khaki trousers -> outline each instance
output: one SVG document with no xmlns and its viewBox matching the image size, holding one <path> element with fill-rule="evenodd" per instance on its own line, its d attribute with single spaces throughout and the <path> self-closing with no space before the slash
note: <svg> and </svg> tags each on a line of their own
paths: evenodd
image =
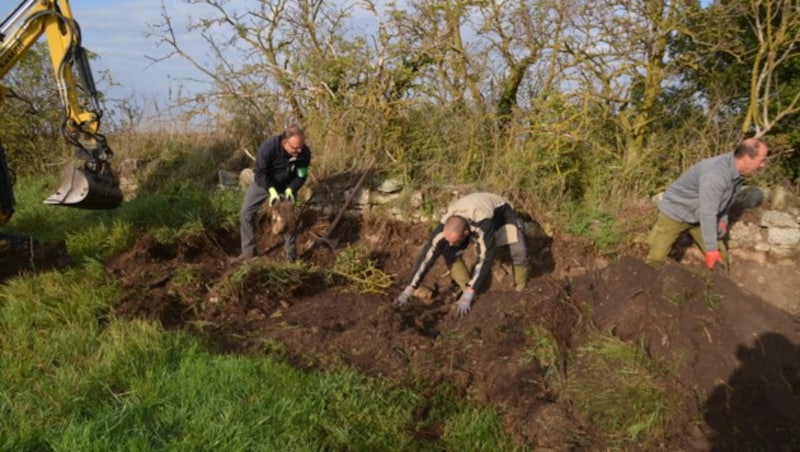
<svg viewBox="0 0 800 452">
<path fill-rule="evenodd" d="M 646 263 L 651 264 L 658 264 L 663 262 L 669 254 L 673 245 L 681 234 L 688 231 L 690 235 L 705 254 L 701 229 L 699 224 L 684 223 L 673 219 L 659 211 L 658 217 L 649 237 L 649 243 L 650 247 L 648 255 L 646 259 Z M 726 269 L 728 265 L 727 247 L 724 241 L 718 239 L 718 249 L 720 252 Z"/>
</svg>

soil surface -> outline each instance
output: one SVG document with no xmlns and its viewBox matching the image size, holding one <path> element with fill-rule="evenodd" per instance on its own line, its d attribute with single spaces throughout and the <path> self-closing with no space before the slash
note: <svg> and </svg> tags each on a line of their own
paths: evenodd
<svg viewBox="0 0 800 452">
<path fill-rule="evenodd" d="M 459 319 L 453 310 L 458 294 L 441 259 L 433 267 L 411 304 L 395 309 L 391 301 L 409 279 L 414 260 L 429 235 L 430 225 L 395 221 L 379 216 L 344 217 L 329 237 L 339 240 L 334 249 L 321 240 L 330 229 L 332 218 L 307 210 L 298 214 L 298 249 L 303 266 L 274 266 L 285 262 L 280 229 L 266 211 L 260 220 L 260 256 L 240 260 L 237 231 L 208 231 L 206 236 L 175 244 L 160 244 L 153 236 L 143 236 L 132 249 L 105 262 L 109 271 L 119 278 L 127 294 L 115 304 L 118 317 L 157 319 L 165 327 L 191 330 L 222 352 L 281 355 L 301 367 L 332 368 L 346 363 L 369 375 L 385 377 L 399 385 L 450 385 L 467 399 L 502 411 L 505 428 L 517 444 L 545 450 L 577 450 L 575 431 L 588 432 L 593 447 L 603 446 L 603 439 L 547 379 L 547 369 L 530 356 L 532 324 L 547 330 L 563 350 L 576 350 L 596 329 L 637 344 L 673 369 L 670 382 L 685 399 L 686 412 L 665 435 L 664 450 L 799 450 L 800 446 L 800 330 L 795 313 L 776 307 L 775 299 L 797 296 L 765 283 L 749 284 L 748 279 L 773 278 L 767 265 L 745 262 L 730 274 L 708 273 L 690 253 L 655 269 L 643 263 L 640 250 L 612 256 L 597 256 L 586 241 L 566 235 L 547 236 L 533 223 L 527 228 L 532 274 L 525 291 L 514 292 L 509 257 L 501 251 L 494 264 L 491 288 L 478 296 L 469 315 Z M 345 253 L 352 252 L 391 277 L 391 287 L 364 293 L 330 274 Z M 429 407 L 422 404 L 408 425 L 428 425 L 415 433 L 434 442 L 444 429 L 424 423 Z M 562 378 L 569 379 L 574 370 L 564 363 Z M 264 280 L 268 273 L 281 280 L 277 286 Z M 758 293 L 768 287 L 772 303 Z M 780 263 L 780 269 L 789 272 L 797 268 Z M 280 274 L 258 271 L 281 268 Z"/>
<path fill-rule="evenodd" d="M 43 243 L 29 236 L 9 233 L 0 233 L 0 284 L 12 277 L 31 271 L 37 271 L 66 267 L 70 261 L 64 241 L 52 243 Z"/>
</svg>

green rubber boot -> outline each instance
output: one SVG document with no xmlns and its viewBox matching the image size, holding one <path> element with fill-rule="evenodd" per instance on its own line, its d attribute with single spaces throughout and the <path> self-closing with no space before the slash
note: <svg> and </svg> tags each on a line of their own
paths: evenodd
<svg viewBox="0 0 800 452">
<path fill-rule="evenodd" d="M 526 287 L 527 282 L 528 278 L 528 269 L 527 265 L 523 266 L 513 265 L 512 270 L 514 281 L 514 286 L 516 291 L 523 291 Z"/>
<path fill-rule="evenodd" d="M 454 281 L 458 284 L 462 291 L 465 290 L 470 279 L 470 275 L 465 263 L 461 259 L 457 259 L 450 268 L 451 276 Z"/>
</svg>

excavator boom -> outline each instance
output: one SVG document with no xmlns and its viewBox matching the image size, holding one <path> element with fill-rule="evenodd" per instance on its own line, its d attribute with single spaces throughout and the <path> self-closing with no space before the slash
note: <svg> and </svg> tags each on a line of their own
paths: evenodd
<svg viewBox="0 0 800 452">
<path fill-rule="evenodd" d="M 113 154 L 105 138 L 99 131 L 102 112 L 88 59 L 81 43 L 80 27 L 73 17 L 68 0 L 23 0 L 0 24 L 0 78 L 4 77 L 35 42 L 42 36 L 46 36 L 50 57 L 61 102 L 64 108 L 63 137 L 75 148 L 75 156 L 82 161 L 82 165 L 66 168 L 60 187 L 43 203 L 88 209 L 111 209 L 119 206 L 123 199 L 118 180 L 108 161 Z M 6 223 L 13 212 L 13 175 L 7 167 L 5 152 L 0 152 L 0 225 Z M 0 85 L 0 103 L 5 95 L 6 88 Z"/>
</svg>

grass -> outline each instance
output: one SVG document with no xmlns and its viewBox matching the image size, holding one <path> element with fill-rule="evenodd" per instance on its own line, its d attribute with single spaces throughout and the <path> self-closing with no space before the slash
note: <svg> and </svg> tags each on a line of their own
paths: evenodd
<svg viewBox="0 0 800 452">
<path fill-rule="evenodd" d="M 564 386 L 562 396 L 569 398 L 583 415 L 596 427 L 603 431 L 615 447 L 635 447 L 643 450 L 656 447 L 664 435 L 671 420 L 681 412 L 680 400 L 668 387 L 669 374 L 665 367 L 648 356 L 640 347 L 611 336 L 595 334 L 577 351 L 573 365 L 573 373 Z"/>
<path fill-rule="evenodd" d="M 613 216 L 599 209 L 593 207 L 570 204 L 568 208 L 570 218 L 569 222 L 566 226 L 566 231 L 573 234 L 585 237 L 592 241 L 597 251 L 602 252 L 608 251 L 618 244 L 622 242 L 623 238 L 618 229 L 618 220 Z"/>
<path fill-rule="evenodd" d="M 527 350 L 528 356 L 545 370 L 545 377 L 550 381 L 559 380 L 559 367 L 562 363 L 562 359 L 563 355 L 556 339 L 548 330 L 541 326 L 537 325 L 532 325 L 526 333 L 530 344 Z"/>
<path fill-rule="evenodd" d="M 376 267 L 374 261 L 368 258 L 366 251 L 360 247 L 349 246 L 339 251 L 333 269 L 324 269 L 297 263 L 282 264 L 257 261 L 244 262 L 231 276 L 220 289 L 220 298 L 241 298 L 241 293 L 246 289 L 258 288 L 263 293 L 268 293 L 280 297 L 287 297 L 304 286 L 312 286 L 322 283 L 326 285 L 340 284 L 347 290 L 359 293 L 374 293 L 385 294 L 392 284 L 392 278 Z"/>
<path fill-rule="evenodd" d="M 343 280 L 352 287 L 352 290 L 361 293 L 376 293 L 385 294 L 392 285 L 393 281 L 392 277 L 375 266 L 374 260 L 370 259 L 367 250 L 360 246 L 349 246 L 338 252 L 334 266 L 331 272 L 335 276 Z"/>
<path fill-rule="evenodd" d="M 717 310 L 720 308 L 722 297 L 719 293 L 717 293 L 714 287 L 713 282 L 710 278 L 706 278 L 705 285 L 702 295 L 703 300 L 708 307 L 712 310 Z"/>
<path fill-rule="evenodd" d="M 24 177 L 17 183 L 17 211 L 5 229 L 12 231 L 22 231 L 42 241 L 65 240 L 71 257 L 78 260 L 87 257 L 97 259 L 129 249 L 142 232 L 147 230 L 163 242 L 204 236 L 207 230 L 238 227 L 238 214 L 242 194 L 232 190 L 208 190 L 181 180 L 162 186 L 161 191 L 125 201 L 121 207 L 112 211 L 89 211 L 43 205 L 41 201 L 50 186 L 55 184 L 54 180 L 28 178 Z"/>
<path fill-rule="evenodd" d="M 394 387 L 383 379 L 366 377 L 347 367 L 327 372 L 298 370 L 272 355 L 242 356 L 216 353 L 186 331 L 164 331 L 158 324 L 145 321 L 121 321 L 112 316 L 112 305 L 122 294 L 114 279 L 106 273 L 101 260 L 111 253 L 126 249 L 146 230 L 163 239 L 203 239 L 205 228 L 223 227 L 235 217 L 239 202 L 228 192 L 207 192 L 189 187 L 161 192 L 131 200 L 113 212 L 90 212 L 41 206 L 30 201 L 37 198 L 43 186 L 35 183 L 19 183 L 19 210 L 9 226 L 49 241 L 66 235 L 68 248 L 75 264 L 67 270 L 35 273 L 8 280 L 0 292 L 0 450 L 476 450 L 511 450 L 497 412 L 471 405 L 442 389 L 428 418 L 415 420 L 414 413 L 425 400 L 415 389 Z M 244 267 L 236 278 L 275 278 L 276 271 Z M 416 430 L 439 426 L 442 437 L 434 440 L 415 435 Z M 355 254 L 348 259 L 352 272 L 371 268 Z M 188 268 L 176 275 L 176 280 L 189 282 L 199 276 Z M 292 278 L 299 274 L 286 269 L 277 276 Z"/>
</svg>

